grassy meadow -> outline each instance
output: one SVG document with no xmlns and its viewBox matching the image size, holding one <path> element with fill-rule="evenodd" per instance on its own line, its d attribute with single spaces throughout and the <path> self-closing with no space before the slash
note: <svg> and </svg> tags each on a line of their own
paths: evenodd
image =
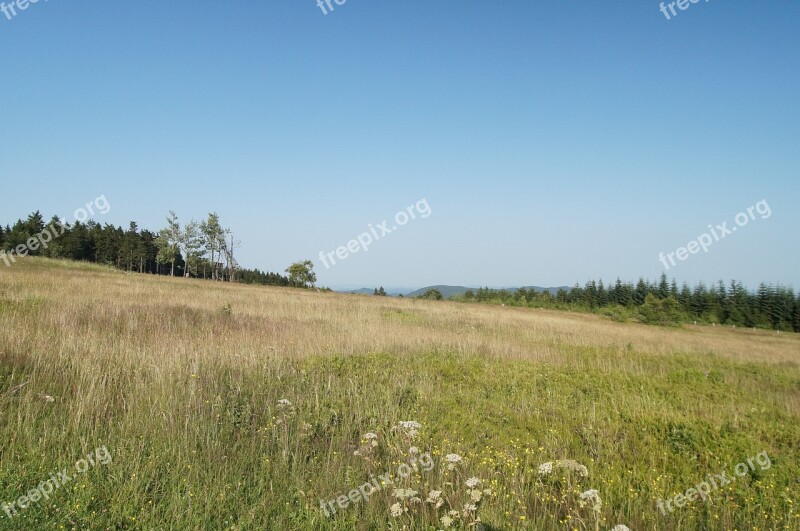
<svg viewBox="0 0 800 531">
<path fill-rule="evenodd" d="M 30 258 L 0 269 L 0 502 L 10 503 L 102 445 L 112 456 L 11 517 L 0 510 L 0 529 L 337 529 L 610 529 L 622 524 L 631 529 L 800 529 L 800 335 L 718 327 L 663 328 L 616 322 L 587 314 L 259 287 L 125 273 L 93 265 Z M 662 512 L 656 505 L 723 471 L 733 481 L 700 500 Z M 343 509 L 334 500 L 373 480 L 381 487 Z M 754 466 L 738 478 L 733 467 L 766 451 L 771 467 Z M 402 478 L 397 468 L 425 454 L 431 459 Z M 319 502 L 332 501 L 337 513 L 327 517 Z"/>
</svg>

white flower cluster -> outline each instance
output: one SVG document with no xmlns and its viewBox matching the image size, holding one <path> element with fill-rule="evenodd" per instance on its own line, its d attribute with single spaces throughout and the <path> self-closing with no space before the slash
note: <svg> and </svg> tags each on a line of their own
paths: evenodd
<svg viewBox="0 0 800 531">
<path fill-rule="evenodd" d="M 447 462 L 447 470 L 454 470 L 457 466 L 463 462 L 463 458 L 457 454 L 452 453 L 446 455 L 445 459 Z"/>
<path fill-rule="evenodd" d="M 368 432 L 362 436 L 362 446 L 358 449 L 353 452 L 353 455 L 363 457 L 369 459 L 372 454 L 374 448 L 378 447 L 378 435 L 372 432 Z"/>
<path fill-rule="evenodd" d="M 548 462 L 544 463 L 538 467 L 538 476 L 545 476 L 551 474 L 556 468 L 560 468 L 576 472 L 583 477 L 588 477 L 588 470 L 585 466 L 580 464 L 573 460 L 560 460 L 553 462 Z"/>
<path fill-rule="evenodd" d="M 395 426 L 392 430 L 399 431 L 408 438 L 412 440 L 416 438 L 421 428 L 421 424 L 416 421 L 400 421 L 397 426 Z"/>
<path fill-rule="evenodd" d="M 450 528 L 454 522 L 456 520 L 462 515 L 457 511 L 451 510 L 447 515 L 440 517 L 440 521 L 442 524 L 443 528 Z"/>
<path fill-rule="evenodd" d="M 412 489 L 405 489 L 402 488 L 393 490 L 393 497 L 403 500 L 408 499 L 413 502 L 418 502 L 421 500 L 415 496 L 417 496 L 418 492 Z"/>
<path fill-rule="evenodd" d="M 595 513 L 599 513 L 602 507 L 602 502 L 599 496 L 599 492 L 595 489 L 591 489 L 584 492 L 580 495 L 580 503 L 581 507 L 590 507 Z"/>
<path fill-rule="evenodd" d="M 444 500 L 441 497 L 442 491 L 438 490 L 434 490 L 429 492 L 427 499 L 425 501 L 428 503 L 433 504 L 436 509 L 440 508 L 444 504 Z"/>
</svg>

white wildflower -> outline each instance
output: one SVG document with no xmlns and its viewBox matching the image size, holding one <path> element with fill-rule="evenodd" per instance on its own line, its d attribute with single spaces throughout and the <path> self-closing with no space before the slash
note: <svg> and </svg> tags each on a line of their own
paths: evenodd
<svg viewBox="0 0 800 531">
<path fill-rule="evenodd" d="M 610 530 L 613 531 L 631 531 L 626 525 L 620 524 L 615 526 Z"/>
<path fill-rule="evenodd" d="M 588 477 L 588 471 L 586 467 L 573 460 L 560 460 L 556 462 L 556 466 L 569 470 L 577 472 L 580 476 L 584 477 Z"/>
<path fill-rule="evenodd" d="M 419 493 L 412 489 L 404 489 L 395 489 L 393 492 L 393 496 L 396 498 L 403 499 L 415 497 Z"/>
<path fill-rule="evenodd" d="M 552 462 L 548 462 L 544 463 L 538 467 L 538 475 L 542 476 L 547 475 L 548 475 L 552 472 L 554 467 Z"/>
<path fill-rule="evenodd" d="M 441 522 L 444 528 L 450 528 L 453 522 L 453 518 L 449 516 L 444 516 L 440 518 L 440 522 Z"/>
<path fill-rule="evenodd" d="M 447 465 L 448 470 L 453 470 L 459 464 L 463 462 L 463 460 L 461 456 L 457 454 L 447 454 L 445 458 L 448 464 Z"/>
<path fill-rule="evenodd" d="M 595 513 L 599 513 L 602 506 L 602 502 L 599 496 L 599 492 L 595 489 L 591 489 L 584 492 L 580 495 L 580 505 L 583 507 L 590 507 Z"/>
<path fill-rule="evenodd" d="M 400 421 L 394 429 L 402 431 L 404 435 L 411 439 L 415 439 L 418 434 L 419 429 L 421 429 L 421 424 L 416 421 Z"/>
<path fill-rule="evenodd" d="M 282 399 L 278 401 L 278 405 L 281 407 L 289 407 L 292 405 L 290 401 L 286 399 Z"/>
<path fill-rule="evenodd" d="M 465 483 L 467 487 L 472 488 L 477 487 L 481 482 L 481 480 L 475 477 L 474 477 L 467 479 Z"/>
<path fill-rule="evenodd" d="M 442 491 L 436 490 L 434 490 L 429 492 L 426 502 L 431 503 L 435 503 L 441 499 L 441 497 Z"/>
<path fill-rule="evenodd" d="M 402 515 L 403 513 L 403 509 L 400 503 L 395 503 L 390 507 L 391 515 L 394 517 L 398 517 Z"/>
</svg>

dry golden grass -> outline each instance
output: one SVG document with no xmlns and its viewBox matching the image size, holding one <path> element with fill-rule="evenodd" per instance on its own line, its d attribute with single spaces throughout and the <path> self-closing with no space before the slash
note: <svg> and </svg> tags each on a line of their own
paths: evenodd
<svg viewBox="0 0 800 531">
<path fill-rule="evenodd" d="M 59 269 L 25 264 L 15 271 L 14 286 L 4 278 L 0 288 L 10 300 L 40 299 L 48 301 L 40 317 L 51 332 L 89 331 L 85 319 L 102 319 L 115 328 L 114 347 L 121 356 L 135 356 L 134 362 L 180 363 L 182 356 L 231 356 L 240 362 L 278 354 L 285 356 L 387 352 L 401 354 L 445 347 L 489 356 L 563 363 L 563 347 L 588 348 L 605 347 L 625 349 L 628 344 L 639 353 L 654 354 L 684 353 L 698 355 L 713 354 L 728 360 L 797 365 L 800 360 L 800 339 L 799 335 L 729 327 L 687 326 L 675 329 L 614 322 L 596 315 L 556 311 L 395 298 L 385 298 L 214 283 L 199 280 L 128 274 L 104 268 L 63 266 Z M 224 305 L 230 305 L 234 319 L 225 322 L 224 330 L 192 328 L 201 315 L 221 313 Z M 72 337 L 69 341 L 83 352 L 99 350 L 72 343 L 83 340 L 99 346 L 111 339 L 102 326 L 91 327 L 99 337 Z M 159 339 L 179 332 L 180 345 L 160 344 Z M 42 331 L 40 348 L 52 347 L 52 338 Z M 143 344 L 149 345 L 145 352 L 135 347 Z"/>
</svg>

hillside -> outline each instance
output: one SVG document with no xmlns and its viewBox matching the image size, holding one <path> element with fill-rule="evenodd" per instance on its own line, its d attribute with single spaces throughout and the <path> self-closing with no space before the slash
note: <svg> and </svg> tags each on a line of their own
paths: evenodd
<svg viewBox="0 0 800 531">
<path fill-rule="evenodd" d="M 609 529 L 621 523 L 632 529 L 798 529 L 797 479 L 800 475 L 800 338 L 797 334 L 712 327 L 663 328 L 609 321 L 593 315 L 533 309 L 318 292 L 126 273 L 94 265 L 28 258 L 0 273 L 0 502 L 14 502 L 51 476 L 102 446 L 113 459 L 94 464 L 48 498 L 0 513 L 1 529 L 389 529 L 439 529 L 448 510 L 460 511 L 454 525 L 461 530 L 478 518 L 492 529 Z M 672 500 L 713 473 L 731 476 L 732 484 L 710 493 L 713 503 L 696 499 L 676 507 Z M 595 488 L 601 503 L 581 504 L 581 494 Z M 347 495 L 365 485 L 371 494 L 354 503 Z M 732 471 L 750 458 L 752 465 L 741 478 Z M 404 475 L 401 463 L 412 463 L 417 471 Z M 442 506 L 427 501 L 441 490 Z M 670 500 L 672 510 L 660 511 L 659 501 Z"/>
</svg>

